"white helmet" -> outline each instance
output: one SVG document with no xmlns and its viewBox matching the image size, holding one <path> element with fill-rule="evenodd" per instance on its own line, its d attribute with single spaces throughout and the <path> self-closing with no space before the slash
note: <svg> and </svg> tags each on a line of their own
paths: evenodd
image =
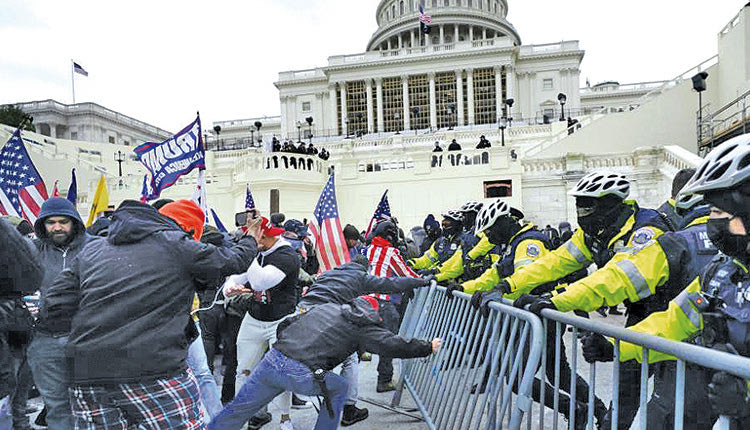
<svg viewBox="0 0 750 430">
<path fill-rule="evenodd" d="M 568 195 L 579 197 L 588 197 L 599 198 L 608 195 L 613 195 L 624 199 L 629 195 L 630 187 L 630 183 L 626 177 L 620 173 L 609 171 L 596 171 L 586 175 L 579 181 L 575 187 L 568 192 Z"/>
<path fill-rule="evenodd" d="M 460 207 L 459 211 L 463 213 L 470 212 L 476 212 L 478 213 L 482 208 L 484 203 L 472 200 L 465 203 L 465 204 Z"/>
<path fill-rule="evenodd" d="M 682 194 L 704 193 L 729 189 L 742 182 L 747 181 L 750 177 L 750 133 L 735 137 L 721 144 L 711 151 L 703 161 L 694 175 L 682 190 Z"/>
<path fill-rule="evenodd" d="M 460 211 L 456 210 L 449 210 L 441 214 L 445 218 L 451 219 L 459 224 L 463 222 L 463 215 Z"/>
<path fill-rule="evenodd" d="M 477 216 L 475 226 L 475 235 L 486 230 L 494 224 L 496 220 L 503 216 L 510 216 L 511 212 L 510 206 L 504 201 L 499 198 L 489 204 L 484 206 Z"/>
<path fill-rule="evenodd" d="M 683 210 L 689 210 L 698 205 L 703 203 L 703 196 L 700 194 L 688 194 L 680 193 L 675 200 L 675 208 Z"/>
</svg>

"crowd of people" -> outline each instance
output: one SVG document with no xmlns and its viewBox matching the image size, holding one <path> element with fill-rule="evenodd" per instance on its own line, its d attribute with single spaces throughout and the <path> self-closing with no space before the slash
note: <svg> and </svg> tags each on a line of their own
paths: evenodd
<svg viewBox="0 0 750 430">
<path fill-rule="evenodd" d="M 329 160 L 330 154 L 324 147 L 319 150 L 310 141 L 307 145 L 300 140 L 296 146 L 291 140 L 287 139 L 282 143 L 274 136 L 271 143 L 271 152 L 283 152 L 310 155 L 316 155 L 323 160 Z"/>
<path fill-rule="evenodd" d="M 282 213 L 264 217 L 253 207 L 239 214 L 233 235 L 204 226 L 205 215 L 193 201 L 124 202 L 94 229 L 86 229 L 73 203 L 55 196 L 45 201 L 34 225 L 20 219 L 0 219 L 0 428 L 29 429 L 25 403 L 33 384 L 44 399 L 48 428 L 163 428 L 256 429 L 274 421 L 266 406 L 272 401 L 280 412 L 278 428 L 292 429 L 292 409 L 313 406 L 297 396 L 322 396 L 316 429 L 331 429 L 367 420 L 368 410 L 357 406 L 359 361 L 378 355 L 376 392 L 394 391 L 392 358 L 426 357 L 440 349 L 441 339 L 403 339 L 396 334 L 414 291 L 437 281 L 451 299 L 457 290 L 471 295 L 471 305 L 487 316 L 490 302 L 505 298 L 536 314 L 547 308 L 580 315 L 625 304 L 627 328 L 746 356 L 750 355 L 750 235 L 750 134 L 732 139 L 713 150 L 696 170 L 687 169 L 676 176 L 671 195 L 659 209 L 641 208 L 630 196 L 631 181 L 619 172 L 595 171 L 583 176 L 569 193 L 575 200 L 578 230 L 566 222 L 541 228 L 525 220 L 525 214 L 502 199 L 470 202 L 442 213 L 440 223 L 432 213 L 407 236 L 395 218 L 384 216 L 366 233 L 349 224 L 342 230 L 352 262 L 321 272 L 305 220 L 286 219 Z M 748 382 L 730 374 L 687 365 L 684 420 L 697 428 L 711 428 L 719 415 L 730 416 L 737 428 L 746 428 L 750 411 Z M 546 384 L 544 399 L 533 389 L 534 401 L 576 413 L 576 429 L 587 426 L 588 382 L 571 369 L 563 342 L 556 353 L 554 330 L 548 330 L 546 374 L 538 375 L 534 385 Z M 639 408 L 642 348 L 621 342 L 617 422 L 620 429 L 629 428 Z M 648 428 L 670 428 L 674 423 L 675 361 L 653 351 L 654 392 L 647 409 Z M 581 338 L 586 361 L 612 361 L 615 356 L 612 341 L 594 333 Z M 610 429 L 615 408 L 594 397 L 595 427 Z M 215 356 L 221 351 L 224 373 L 221 390 L 213 376 Z M 492 375 L 488 373 L 472 387 L 472 393 L 484 392 Z M 553 384 L 557 377 L 561 388 L 555 400 Z M 575 397 L 570 392 L 571 380 L 576 382 Z"/>
</svg>

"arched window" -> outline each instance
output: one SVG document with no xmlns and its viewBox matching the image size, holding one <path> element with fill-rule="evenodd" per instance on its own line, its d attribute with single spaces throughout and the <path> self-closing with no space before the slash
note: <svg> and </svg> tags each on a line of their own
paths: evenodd
<svg viewBox="0 0 750 430">
<path fill-rule="evenodd" d="M 402 16 L 405 12 L 405 5 L 403 0 L 400 3 L 400 13 Z"/>
<path fill-rule="evenodd" d="M 394 19 L 396 16 L 396 7 L 395 2 L 392 6 L 391 12 L 392 11 L 391 15 Z"/>
</svg>

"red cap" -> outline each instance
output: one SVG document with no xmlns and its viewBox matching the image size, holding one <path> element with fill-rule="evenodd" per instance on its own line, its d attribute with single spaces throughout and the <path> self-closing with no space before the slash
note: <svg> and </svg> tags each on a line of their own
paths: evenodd
<svg viewBox="0 0 750 430">
<path fill-rule="evenodd" d="M 195 202 L 188 200 L 179 200 L 174 202 L 166 204 L 159 209 L 160 213 L 170 218 L 179 224 L 182 229 L 189 233 L 192 231 L 193 237 L 196 241 L 200 240 L 203 232 L 205 217 L 204 213 Z"/>
<path fill-rule="evenodd" d="M 267 218 L 263 217 L 261 221 L 261 231 L 264 236 L 272 237 L 276 237 L 281 235 L 285 230 L 280 227 L 276 227 L 270 224 L 269 220 Z"/>
<path fill-rule="evenodd" d="M 377 312 L 379 308 L 379 304 L 376 298 L 369 295 L 363 295 L 358 297 L 365 300 L 371 305 L 373 309 Z"/>
</svg>

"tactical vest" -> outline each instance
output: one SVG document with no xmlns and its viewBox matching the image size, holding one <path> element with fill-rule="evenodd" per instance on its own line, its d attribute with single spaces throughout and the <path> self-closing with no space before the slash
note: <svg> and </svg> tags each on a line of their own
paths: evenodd
<svg viewBox="0 0 750 430">
<path fill-rule="evenodd" d="M 551 242 L 547 236 L 535 228 L 531 228 L 513 238 L 506 248 L 500 260 L 496 264 L 499 276 L 502 279 L 512 275 L 515 271 L 515 256 L 517 247 L 525 240 L 535 240 L 540 241 L 547 250 L 552 250 Z M 557 281 L 541 284 L 529 293 L 536 295 L 553 290 L 558 283 Z M 529 255 L 530 258 L 536 258 L 538 255 Z M 533 252 L 533 250 L 527 250 L 527 252 Z"/>
<path fill-rule="evenodd" d="M 436 240 L 434 244 L 434 249 L 438 256 L 437 265 L 441 264 L 448 260 L 458 248 L 460 245 L 459 236 L 448 237 L 442 236 Z"/>
<path fill-rule="evenodd" d="M 737 263 L 733 259 L 720 253 L 709 265 L 700 279 L 702 290 L 710 295 L 719 297 L 723 303 L 714 310 L 714 314 L 722 315 L 722 322 L 724 333 L 719 333 L 719 342 L 729 342 L 743 356 L 750 356 L 750 275 Z M 707 317 L 708 313 L 703 313 L 704 332 L 713 325 Z M 703 333 L 698 338 L 696 343 L 706 344 Z"/>
<path fill-rule="evenodd" d="M 481 257 L 476 261 L 472 261 L 468 263 L 468 253 L 478 244 L 481 239 L 474 234 L 474 229 L 472 228 L 471 230 L 463 233 L 459 236 L 459 240 L 462 251 L 462 262 L 464 266 L 463 274 L 461 275 L 460 280 L 469 280 L 477 277 L 483 273 L 489 266 L 484 264 L 484 260 L 489 260 L 491 266 L 491 261 L 489 257 L 489 253 Z"/>
</svg>

